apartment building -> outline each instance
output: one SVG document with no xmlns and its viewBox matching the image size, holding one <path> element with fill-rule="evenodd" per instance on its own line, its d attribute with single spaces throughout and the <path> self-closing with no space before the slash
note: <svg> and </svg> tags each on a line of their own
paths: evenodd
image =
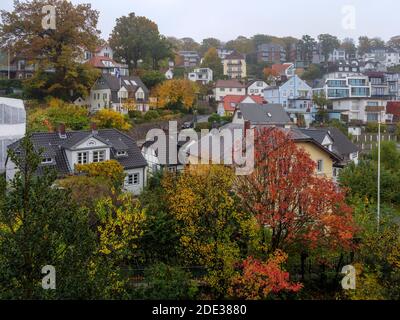
<svg viewBox="0 0 400 320">
<path fill-rule="evenodd" d="M 246 63 L 245 56 L 237 52 L 233 52 L 233 53 L 225 57 L 226 58 L 222 61 L 223 65 L 223 69 L 224 75 L 229 77 L 231 79 L 241 79 L 246 78 L 247 74 L 247 67 Z"/>
</svg>

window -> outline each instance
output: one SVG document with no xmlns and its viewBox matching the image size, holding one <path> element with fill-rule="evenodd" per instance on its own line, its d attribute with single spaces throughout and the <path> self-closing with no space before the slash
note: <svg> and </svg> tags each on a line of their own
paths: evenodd
<svg viewBox="0 0 400 320">
<path fill-rule="evenodd" d="M 318 173 L 322 173 L 323 171 L 323 160 L 318 160 L 317 163 L 317 171 Z"/>
<path fill-rule="evenodd" d="M 43 158 L 42 160 L 42 164 L 49 164 L 53 162 L 52 159 L 53 158 Z"/>
<path fill-rule="evenodd" d="M 108 96 L 107 93 L 103 93 L 103 100 L 107 100 Z"/>
<path fill-rule="evenodd" d="M 93 154 L 93 162 L 95 162 L 96 163 L 105 161 L 105 151 L 103 150 L 99 151 L 94 151 Z"/>
<path fill-rule="evenodd" d="M 88 162 L 88 153 L 86 152 L 79 152 L 78 155 L 78 164 L 87 164 Z"/>
<path fill-rule="evenodd" d="M 139 183 L 139 177 L 140 177 L 139 173 L 135 173 L 133 174 L 129 174 L 127 178 L 127 184 L 130 185 L 138 185 Z"/>
</svg>

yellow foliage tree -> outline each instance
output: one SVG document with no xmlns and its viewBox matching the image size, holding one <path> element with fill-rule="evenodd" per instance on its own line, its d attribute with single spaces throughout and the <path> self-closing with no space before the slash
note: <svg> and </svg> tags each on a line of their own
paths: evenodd
<svg viewBox="0 0 400 320">
<path fill-rule="evenodd" d="M 107 109 L 101 109 L 93 116 L 92 120 L 96 123 L 99 128 L 104 128 L 108 129 L 112 128 L 125 131 L 129 130 L 132 126 L 129 122 L 128 118 L 120 113 L 113 110 Z"/>
<path fill-rule="evenodd" d="M 171 79 L 173 80 L 168 80 L 157 86 L 155 90 L 155 94 L 158 99 L 158 107 L 164 107 L 168 105 L 181 103 L 185 109 L 189 109 L 194 106 L 199 89 L 197 84 L 189 80 L 183 79 Z"/>
<path fill-rule="evenodd" d="M 137 240 L 141 237 L 143 233 L 146 216 L 144 211 L 140 209 L 139 204 L 134 198 L 132 194 L 126 193 L 117 195 L 116 202 L 110 197 L 102 199 L 98 202 L 95 209 L 96 215 L 99 221 L 97 229 L 99 238 L 99 252 L 107 256 L 113 255 L 116 260 L 120 261 L 132 258 L 136 256 L 135 250 L 138 246 Z"/>
<path fill-rule="evenodd" d="M 247 238 L 242 224 L 251 223 L 251 217 L 237 210 L 234 196 L 231 191 L 235 175 L 231 169 L 223 166 L 203 166 L 199 165 L 177 176 L 166 174 L 163 179 L 162 183 L 169 212 L 177 222 L 175 231 L 179 238 L 180 244 L 178 251 L 182 259 L 188 264 L 201 265 L 207 268 L 209 276 L 205 279 L 219 297 L 225 294 L 230 280 L 234 273 L 234 265 L 239 259 L 239 248 L 237 238 Z"/>
<path fill-rule="evenodd" d="M 122 187 L 125 176 L 124 169 L 118 161 L 114 160 L 111 160 L 103 162 L 86 164 L 79 164 L 75 165 L 75 171 L 83 173 L 90 177 L 101 177 L 109 179 L 116 188 L 118 189 Z"/>
</svg>

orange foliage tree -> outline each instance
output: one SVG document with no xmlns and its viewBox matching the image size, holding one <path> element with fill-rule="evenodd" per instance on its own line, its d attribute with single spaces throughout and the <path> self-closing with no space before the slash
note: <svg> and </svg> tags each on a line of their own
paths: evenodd
<svg viewBox="0 0 400 320">
<path fill-rule="evenodd" d="M 298 283 L 291 283 L 289 279 L 289 273 L 282 269 L 281 264 L 287 260 L 287 254 L 284 253 L 278 249 L 265 263 L 251 257 L 247 258 L 242 265 L 243 270 L 241 275 L 237 275 L 233 280 L 229 292 L 229 296 L 241 299 L 252 300 L 267 299 L 272 294 L 277 294 L 281 292 L 297 292 L 302 288 L 302 284 Z"/>
<path fill-rule="evenodd" d="M 185 109 L 189 109 L 194 106 L 199 89 L 196 83 L 189 80 L 183 79 L 171 79 L 173 80 L 168 80 L 157 86 L 155 90 L 155 94 L 158 99 L 158 107 L 164 107 L 169 104 L 174 104 L 181 103 Z"/>
<path fill-rule="evenodd" d="M 354 225 L 352 215 L 352 210 L 345 202 L 345 193 L 329 179 L 315 174 L 316 165 L 305 150 L 297 147 L 290 135 L 277 128 L 264 128 L 255 132 L 255 171 L 250 175 L 237 178 L 237 191 L 246 209 L 254 215 L 260 224 L 270 231 L 271 239 L 269 246 L 269 252 L 275 252 L 278 248 L 287 251 L 293 244 L 306 248 L 313 249 L 317 247 L 330 249 L 347 248 L 351 246 L 354 232 Z"/>
</svg>

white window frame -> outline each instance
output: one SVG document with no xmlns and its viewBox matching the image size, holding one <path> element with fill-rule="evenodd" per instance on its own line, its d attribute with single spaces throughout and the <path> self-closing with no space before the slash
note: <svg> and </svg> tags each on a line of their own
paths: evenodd
<svg viewBox="0 0 400 320">
<path fill-rule="evenodd" d="M 127 176 L 127 185 L 139 185 L 140 183 L 140 173 L 132 173 Z"/>
<path fill-rule="evenodd" d="M 104 150 L 95 150 L 97 151 L 93 151 L 93 162 L 96 163 L 104 162 L 106 159 L 106 151 Z"/>
<path fill-rule="evenodd" d="M 319 173 L 323 173 L 324 168 L 324 164 L 323 159 L 319 159 L 317 162 L 317 172 Z"/>
<path fill-rule="evenodd" d="M 88 164 L 89 162 L 89 153 L 87 152 L 78 152 L 77 155 L 77 163 L 80 164 Z"/>
</svg>

